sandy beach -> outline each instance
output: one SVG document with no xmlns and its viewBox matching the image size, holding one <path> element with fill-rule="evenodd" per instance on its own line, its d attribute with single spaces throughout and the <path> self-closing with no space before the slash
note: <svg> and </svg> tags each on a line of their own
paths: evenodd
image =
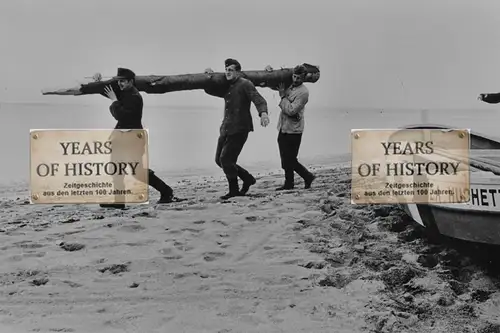
<svg viewBox="0 0 500 333">
<path fill-rule="evenodd" d="M 408 220 L 402 211 L 392 206 L 354 206 L 350 204 L 350 174 L 347 168 L 340 166 L 332 169 L 316 169 L 317 179 L 310 190 L 304 190 L 300 179 L 295 190 L 280 192 L 273 191 L 282 183 L 282 175 L 261 175 L 247 196 L 220 202 L 219 196 L 225 193 L 227 184 L 218 180 L 187 181 L 175 186 L 176 195 L 190 200 L 165 206 L 147 205 L 132 206 L 125 210 L 106 210 L 95 206 L 54 206 L 30 205 L 25 197 L 3 200 L 0 205 L 0 287 L 1 301 L 0 314 L 1 332 L 267 332 L 470 332 L 487 333 L 500 332 L 500 276 L 497 263 L 485 256 L 493 254 L 494 249 L 447 240 L 432 244 L 418 225 Z"/>
</svg>

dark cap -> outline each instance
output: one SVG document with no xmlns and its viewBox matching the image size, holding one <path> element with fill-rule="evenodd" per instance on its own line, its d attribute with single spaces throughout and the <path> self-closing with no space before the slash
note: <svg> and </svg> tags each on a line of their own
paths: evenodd
<svg viewBox="0 0 500 333">
<path fill-rule="evenodd" d="M 117 72 L 117 76 L 113 77 L 115 79 L 125 79 L 130 80 L 135 78 L 135 74 L 132 70 L 125 68 L 118 68 Z"/>
<path fill-rule="evenodd" d="M 239 71 L 241 70 L 241 64 L 235 59 L 234 59 L 229 58 L 225 60 L 225 67 L 228 67 L 232 65 L 235 65 L 235 69 Z"/>
<path fill-rule="evenodd" d="M 307 74 L 307 70 L 305 66 L 303 65 L 298 65 L 293 68 L 293 74 L 299 75 L 303 75 Z"/>
</svg>

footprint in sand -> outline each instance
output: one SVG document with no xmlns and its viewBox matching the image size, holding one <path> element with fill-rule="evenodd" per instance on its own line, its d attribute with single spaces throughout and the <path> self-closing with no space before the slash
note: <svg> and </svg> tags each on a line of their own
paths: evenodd
<svg viewBox="0 0 500 333">
<path fill-rule="evenodd" d="M 225 256 L 225 252 L 207 252 L 203 254 L 203 258 L 204 260 L 209 262 L 214 261 L 224 256 Z"/>
<path fill-rule="evenodd" d="M 223 224 L 221 225 L 226 226 L 230 225 L 226 222 L 221 220 L 216 219 L 211 221 L 214 223 Z"/>
<path fill-rule="evenodd" d="M 246 195 L 246 197 L 253 198 L 263 198 L 267 197 L 267 194 L 251 193 L 250 193 Z"/>
<path fill-rule="evenodd" d="M 132 218 L 142 217 L 155 218 L 157 217 L 157 214 L 153 212 L 149 212 L 143 211 L 145 212 L 140 212 L 132 215 Z"/>
<path fill-rule="evenodd" d="M 68 224 L 78 222 L 80 221 L 80 218 L 75 216 L 70 216 L 72 217 L 69 217 L 58 222 L 65 224 Z"/>
<path fill-rule="evenodd" d="M 27 280 L 43 278 L 46 274 L 44 272 L 36 270 L 20 270 L 15 272 L 5 273 L 0 274 L 0 286 L 11 285 L 27 281 Z"/>
<path fill-rule="evenodd" d="M 136 232 L 141 231 L 146 229 L 144 226 L 136 224 L 132 225 L 126 225 L 119 228 L 118 230 L 128 232 Z"/>
<path fill-rule="evenodd" d="M 35 243 L 34 243 L 31 241 L 19 241 L 21 242 L 16 242 L 12 244 L 15 245 L 15 246 L 26 249 L 33 249 L 40 248 L 46 246 L 46 245 Z"/>
<path fill-rule="evenodd" d="M 165 256 L 162 258 L 169 260 L 175 260 L 182 259 L 182 256 L 178 254 L 176 254 L 174 250 L 171 248 L 164 248 L 158 251 Z"/>
<path fill-rule="evenodd" d="M 37 258 L 44 257 L 46 254 L 46 252 L 37 252 L 31 251 L 27 253 L 25 253 L 24 252 L 23 257 L 30 258 Z"/>
<path fill-rule="evenodd" d="M 299 266 L 309 269 L 322 269 L 328 264 L 325 262 L 309 262 L 306 264 L 299 264 Z"/>
<path fill-rule="evenodd" d="M 14 255 L 7 258 L 7 260 L 11 262 L 17 262 L 22 261 L 24 257 L 22 256 L 24 255 Z"/>
<path fill-rule="evenodd" d="M 181 229 L 181 231 L 186 232 L 186 231 L 189 232 L 197 234 L 198 233 L 202 232 L 203 231 L 199 229 L 189 228 L 185 228 Z"/>
<path fill-rule="evenodd" d="M 171 255 L 169 256 L 164 256 L 163 258 L 167 260 L 179 260 L 183 258 L 181 255 Z"/>
<path fill-rule="evenodd" d="M 8 225 L 13 225 L 18 228 L 22 228 L 28 225 L 28 223 L 24 221 L 13 221 L 11 222 L 7 222 Z"/>
<path fill-rule="evenodd" d="M 195 210 L 205 210 L 209 207 L 202 205 L 191 205 L 185 204 L 185 205 L 169 208 L 172 210 L 180 211 Z"/>
<path fill-rule="evenodd" d="M 219 246 L 220 248 L 224 249 L 230 246 L 231 245 L 226 243 L 220 242 L 216 242 Z"/>
<path fill-rule="evenodd" d="M 117 274 L 127 272 L 130 270 L 130 262 L 125 262 L 127 263 L 119 264 L 114 264 L 104 267 L 97 270 L 102 273 L 109 272 L 112 274 Z"/>
<path fill-rule="evenodd" d="M 73 288 L 76 288 L 81 287 L 84 285 L 77 283 L 67 280 L 62 280 L 64 281 L 60 281 L 68 285 Z"/>
<path fill-rule="evenodd" d="M 194 249 L 195 248 L 184 243 L 177 241 L 175 241 L 173 245 L 174 245 L 175 248 L 181 251 L 188 252 L 186 251 L 190 251 Z"/>
<path fill-rule="evenodd" d="M 41 277 L 43 278 L 38 278 L 31 281 L 30 284 L 34 286 L 42 286 L 48 283 L 49 281 L 50 280 L 46 277 Z"/>
<path fill-rule="evenodd" d="M 142 246 L 146 246 L 156 242 L 155 240 L 145 240 L 141 241 L 133 242 L 128 242 L 124 243 L 124 245 L 133 247 Z"/>
<path fill-rule="evenodd" d="M 87 230 L 74 230 L 65 232 L 64 231 L 64 235 L 70 235 L 74 234 L 81 233 L 85 232 Z"/>
<path fill-rule="evenodd" d="M 185 272 L 183 273 L 174 273 L 173 276 L 174 279 L 183 279 L 189 277 L 198 275 L 198 273 L 194 272 Z"/>
<path fill-rule="evenodd" d="M 160 249 L 159 252 L 164 255 L 166 255 L 171 254 L 174 250 L 171 248 L 162 248 L 164 249 Z"/>
</svg>

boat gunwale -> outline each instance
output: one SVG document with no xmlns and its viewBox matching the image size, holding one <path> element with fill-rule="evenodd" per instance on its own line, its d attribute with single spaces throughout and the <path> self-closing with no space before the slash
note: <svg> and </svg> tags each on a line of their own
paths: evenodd
<svg viewBox="0 0 500 333">
<path fill-rule="evenodd" d="M 428 123 L 430 124 L 417 124 L 405 125 L 402 129 L 434 129 L 447 129 L 451 130 L 456 129 L 464 129 L 464 128 L 445 126 L 447 125 Z M 468 129 L 470 134 L 478 137 L 493 141 L 499 144 L 500 147 L 500 137 L 497 137 L 485 135 Z"/>
</svg>

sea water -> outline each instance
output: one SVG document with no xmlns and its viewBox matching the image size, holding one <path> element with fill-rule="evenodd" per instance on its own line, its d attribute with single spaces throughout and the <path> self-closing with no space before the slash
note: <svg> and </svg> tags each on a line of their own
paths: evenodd
<svg viewBox="0 0 500 333">
<path fill-rule="evenodd" d="M 350 153 L 350 130 L 364 128 L 395 128 L 410 124 L 425 122 L 467 128 L 488 135 L 497 136 L 500 113 L 494 108 L 486 110 L 429 110 L 425 112 L 418 110 L 352 109 L 328 107 L 308 107 L 305 114 L 306 123 L 299 155 L 299 159 L 306 165 L 333 165 L 338 162 L 339 157 Z M 218 108 L 158 106 L 146 106 L 144 110 L 143 123 L 150 133 L 150 167 L 170 183 L 192 176 L 207 176 L 222 177 L 223 173 L 215 163 L 215 151 L 223 111 Z M 1 103 L 2 127 L 0 134 L 0 145 L 1 161 L 0 184 L 17 183 L 26 183 L 29 178 L 29 129 L 44 129 L 113 128 L 115 122 L 106 107 L 89 105 L 67 104 L 45 104 Z M 261 128 L 256 109 L 252 106 L 255 130 L 251 133 L 239 159 L 239 163 L 253 173 L 263 173 L 281 169 L 277 141 L 277 111 L 271 112 L 271 124 L 265 128 Z"/>
</svg>

